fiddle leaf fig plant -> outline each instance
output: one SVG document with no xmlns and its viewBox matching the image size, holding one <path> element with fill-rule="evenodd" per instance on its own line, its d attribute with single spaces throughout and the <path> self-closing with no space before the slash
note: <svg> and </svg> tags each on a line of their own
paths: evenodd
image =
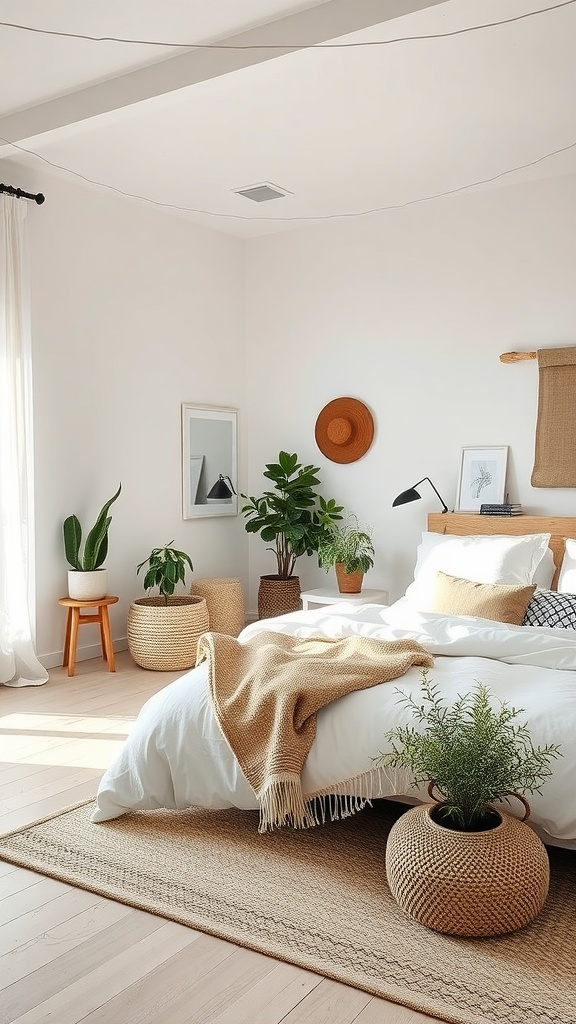
<svg viewBox="0 0 576 1024">
<path fill-rule="evenodd" d="M 168 605 L 168 597 L 173 595 L 176 585 L 180 582 L 184 583 L 187 565 L 193 572 L 193 565 L 189 555 L 184 552 L 169 546 L 173 541 L 163 547 L 153 549 L 149 557 L 139 564 L 137 568 L 137 575 L 146 564 L 148 566 L 144 578 L 144 588 L 148 591 L 157 586 L 160 594 L 164 599 L 165 605 Z"/>
<path fill-rule="evenodd" d="M 118 490 L 103 506 L 94 525 L 86 537 L 84 547 L 81 552 L 82 536 L 82 529 L 77 515 L 68 516 L 63 523 L 63 530 L 64 546 L 66 559 L 73 569 L 83 572 L 89 572 L 99 569 L 104 563 L 108 550 L 108 533 L 112 518 L 108 514 L 111 505 L 117 499 L 121 492 L 121 483 Z"/>
<path fill-rule="evenodd" d="M 526 723 L 518 724 L 515 719 L 525 710 L 515 708 L 505 701 L 495 702 L 484 684 L 478 683 L 473 690 L 461 696 L 450 706 L 445 703 L 436 684 L 429 679 L 429 669 L 422 669 L 421 691 L 419 699 L 402 692 L 399 700 L 411 713 L 418 726 L 399 726 L 385 733 L 392 749 L 374 759 L 377 764 L 407 769 L 413 773 L 413 786 L 431 782 L 444 798 L 434 815 L 436 821 L 450 828 L 466 832 L 479 831 L 494 825 L 494 813 L 490 805 L 513 795 L 540 793 L 543 784 L 552 774 L 549 761 L 561 756 L 559 745 L 534 746 Z"/>
<path fill-rule="evenodd" d="M 274 489 L 265 491 L 260 497 L 250 496 L 244 493 L 240 496 L 248 502 L 241 508 L 246 520 L 245 528 L 248 533 L 259 533 L 264 541 L 275 545 L 269 549 L 275 554 L 279 579 L 289 579 L 293 574 L 297 558 L 304 554 L 310 555 L 315 551 L 331 525 L 342 518 L 343 507 L 338 505 L 334 499 L 325 500 L 318 492 L 319 481 L 319 468 L 311 465 L 301 465 L 297 455 L 280 451 L 277 463 L 267 464 L 263 475 L 272 482 Z"/>
</svg>

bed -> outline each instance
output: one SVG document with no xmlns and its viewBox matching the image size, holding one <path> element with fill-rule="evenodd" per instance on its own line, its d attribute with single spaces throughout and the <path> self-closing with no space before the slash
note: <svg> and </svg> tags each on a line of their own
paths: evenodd
<svg viewBox="0 0 576 1024">
<path fill-rule="evenodd" d="M 520 720 L 527 721 L 534 744 L 560 743 L 562 753 L 541 793 L 530 796 L 532 826 L 546 843 L 576 850 L 576 743 L 576 518 L 535 516 L 499 517 L 451 513 L 430 515 L 417 554 L 414 577 L 403 598 L 389 606 L 339 604 L 250 623 L 237 638 L 244 645 L 262 633 L 304 638 L 370 637 L 385 640 L 415 640 L 434 658 L 430 675 L 448 702 L 482 681 L 496 697 L 524 710 Z M 100 781 L 93 821 L 102 822 L 134 810 L 188 807 L 258 809 L 258 801 L 215 717 L 209 691 L 207 666 L 204 662 L 161 690 L 144 705 L 122 751 Z M 376 766 L 375 758 L 386 749 L 385 732 L 409 720 L 400 693 L 419 693 L 421 669 L 415 664 L 397 679 L 354 691 L 322 708 L 317 714 L 315 737 L 302 771 L 302 791 L 319 796 L 328 819 L 359 811 L 367 802 L 382 797 L 412 803 L 428 799 L 424 790 L 415 789 L 406 773 Z"/>
</svg>

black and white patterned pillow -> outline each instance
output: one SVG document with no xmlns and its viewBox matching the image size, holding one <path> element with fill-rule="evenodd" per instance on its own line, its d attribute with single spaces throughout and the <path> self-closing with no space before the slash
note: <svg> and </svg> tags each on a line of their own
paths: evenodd
<svg viewBox="0 0 576 1024">
<path fill-rule="evenodd" d="M 529 601 L 523 620 L 522 625 L 556 628 L 576 629 L 576 594 L 560 593 L 548 590 L 537 590 Z"/>
</svg>

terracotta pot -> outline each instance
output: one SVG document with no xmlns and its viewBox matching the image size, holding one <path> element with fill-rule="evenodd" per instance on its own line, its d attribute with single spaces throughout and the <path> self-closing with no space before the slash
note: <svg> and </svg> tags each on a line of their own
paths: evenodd
<svg viewBox="0 0 576 1024">
<path fill-rule="evenodd" d="M 364 573 L 360 571 L 352 572 L 346 572 L 344 563 L 339 562 L 334 565 L 339 592 L 344 593 L 356 594 L 361 593 Z"/>
<path fill-rule="evenodd" d="M 258 594 L 258 613 L 259 619 L 274 617 L 300 609 L 300 597 L 301 591 L 299 577 L 294 576 L 287 579 L 283 579 L 277 575 L 265 575 L 260 577 L 260 584 Z"/>
<path fill-rule="evenodd" d="M 548 892 L 549 878 L 548 856 L 544 845 L 529 825 L 511 815 L 492 808 L 497 825 L 484 831 L 464 832 L 450 829 L 434 820 L 434 812 L 442 805 L 435 803 L 416 807 L 403 814 L 394 824 L 389 834 L 386 851 L 386 872 L 391 893 L 401 907 L 412 917 L 430 929 L 447 934 L 466 936 L 492 936 L 514 931 L 529 923 L 542 909 Z"/>
</svg>

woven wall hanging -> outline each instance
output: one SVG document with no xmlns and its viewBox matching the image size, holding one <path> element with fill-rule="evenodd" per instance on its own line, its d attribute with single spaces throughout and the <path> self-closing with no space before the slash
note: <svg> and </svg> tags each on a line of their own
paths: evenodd
<svg viewBox="0 0 576 1024">
<path fill-rule="evenodd" d="M 533 487 L 576 487 L 576 347 L 552 349 L 542 349 L 538 351 L 539 382 L 537 421 L 535 443 L 535 458 L 531 481 Z"/>
<path fill-rule="evenodd" d="M 538 359 L 539 375 L 538 406 L 535 442 L 535 455 L 531 483 L 533 487 L 576 487 L 576 346 L 534 351 L 502 353 L 500 361 L 507 363 L 530 359 Z"/>
</svg>

